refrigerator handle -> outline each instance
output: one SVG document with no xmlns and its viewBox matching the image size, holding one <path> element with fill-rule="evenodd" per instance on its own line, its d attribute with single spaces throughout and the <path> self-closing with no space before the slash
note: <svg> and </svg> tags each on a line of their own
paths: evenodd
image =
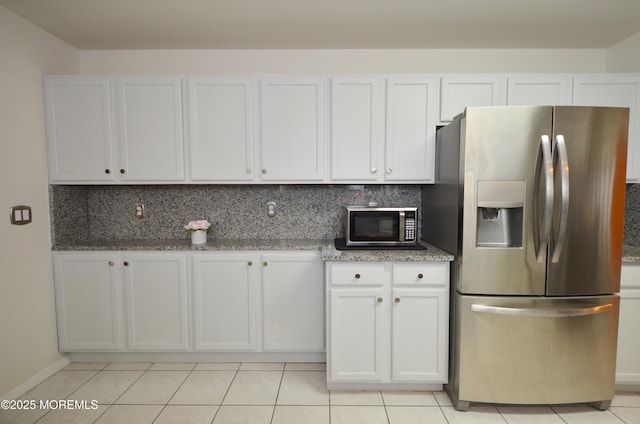
<svg viewBox="0 0 640 424">
<path fill-rule="evenodd" d="M 553 161 L 550 137 L 547 135 L 542 135 L 540 139 L 540 147 L 536 166 L 535 170 L 533 196 L 533 206 L 534 244 L 536 255 L 537 262 L 543 262 L 545 258 L 549 238 L 551 230 L 553 206 Z M 545 187 L 544 200 L 543 225 L 541 230 L 539 227 L 539 220 L 537 214 L 538 209 L 537 204 L 541 181 L 541 170 L 544 170 L 544 183 Z"/>
<path fill-rule="evenodd" d="M 539 309 L 531 308 L 516 308 L 508 307 L 472 304 L 471 309 L 472 312 L 506 315 L 545 317 L 555 318 L 572 317 L 594 315 L 604 313 L 612 310 L 614 306 L 613 304 L 600 305 L 591 307 L 581 308 L 553 309 L 549 309 L 543 308 Z"/>
<path fill-rule="evenodd" d="M 557 238 L 552 255 L 552 263 L 557 263 L 561 255 L 566 237 L 567 223 L 568 219 L 569 197 L 569 166 L 566 146 L 564 136 L 562 135 L 556 135 L 556 147 L 554 153 L 558 156 L 561 179 L 561 205 L 560 218 L 558 228 Z"/>
</svg>

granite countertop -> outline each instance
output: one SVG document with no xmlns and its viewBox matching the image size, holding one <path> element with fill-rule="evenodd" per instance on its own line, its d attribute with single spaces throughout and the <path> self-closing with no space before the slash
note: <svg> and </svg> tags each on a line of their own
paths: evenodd
<svg viewBox="0 0 640 424">
<path fill-rule="evenodd" d="M 202 251 L 250 251 L 273 250 L 319 250 L 323 261 L 362 261 L 389 261 L 408 262 L 413 261 L 436 262 L 448 262 L 453 260 L 454 256 L 426 243 L 427 250 L 396 250 L 392 249 L 378 250 L 354 250 L 342 251 L 336 250 L 333 239 L 217 239 L 209 240 L 205 245 L 192 245 L 189 239 L 107 240 L 100 240 L 53 246 L 53 251 L 189 251 L 193 252 Z"/>
<path fill-rule="evenodd" d="M 623 252 L 622 263 L 640 263 L 640 247 L 635 246 L 623 245 Z"/>
</svg>

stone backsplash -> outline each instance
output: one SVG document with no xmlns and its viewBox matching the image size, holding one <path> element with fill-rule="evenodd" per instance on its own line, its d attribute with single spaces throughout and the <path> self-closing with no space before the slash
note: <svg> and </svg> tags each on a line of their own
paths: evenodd
<svg viewBox="0 0 640 424">
<path fill-rule="evenodd" d="M 384 205 L 421 206 L 421 187 L 417 185 L 370 185 L 366 186 L 328 185 L 204 185 L 88 186 L 71 186 L 55 185 L 50 187 L 53 245 L 66 245 L 85 241 L 147 239 L 174 239 L 187 238 L 182 227 L 191 220 L 208 219 L 214 227 L 210 237 L 221 239 L 319 239 L 343 236 L 343 205 L 365 205 L 371 201 Z M 269 201 L 276 201 L 277 215 L 271 218 L 267 216 L 266 208 Z M 142 220 L 135 217 L 135 203 L 144 203 L 145 216 Z"/>
<path fill-rule="evenodd" d="M 626 196 L 625 215 L 624 245 L 632 246 L 640 246 L 640 184 L 627 184 Z"/>
<path fill-rule="evenodd" d="M 192 219 L 208 219 L 213 225 L 212 237 L 224 239 L 309 239 L 332 238 L 343 235 L 343 205 L 363 205 L 375 200 L 381 205 L 421 206 L 421 187 L 416 185 L 372 185 L 366 186 L 328 185 L 214 185 L 74 186 L 54 185 L 50 187 L 52 231 L 52 244 L 67 245 L 85 241 L 147 239 L 178 239 L 186 237 L 182 226 Z M 627 188 L 624 244 L 640 247 L 640 184 L 628 184 Z M 278 214 L 272 218 L 267 217 L 266 203 L 276 201 Z M 136 220 L 135 216 L 135 203 L 145 204 L 145 218 Z"/>
</svg>

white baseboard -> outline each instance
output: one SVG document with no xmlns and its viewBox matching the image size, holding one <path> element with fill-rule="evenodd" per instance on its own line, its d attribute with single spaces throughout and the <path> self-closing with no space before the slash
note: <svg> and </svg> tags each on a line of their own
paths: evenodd
<svg viewBox="0 0 640 424">
<path fill-rule="evenodd" d="M 0 397 L 0 399 L 7 400 L 13 400 L 18 398 L 69 364 L 70 362 L 69 358 L 65 356 L 41 370 L 33 376 Z"/>
</svg>

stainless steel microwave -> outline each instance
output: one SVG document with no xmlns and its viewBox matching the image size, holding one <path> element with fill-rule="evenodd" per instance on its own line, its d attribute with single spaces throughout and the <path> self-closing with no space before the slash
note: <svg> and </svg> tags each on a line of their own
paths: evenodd
<svg viewBox="0 0 640 424">
<path fill-rule="evenodd" d="M 415 245 L 417 241 L 417 207 L 377 207 L 349 206 L 345 209 L 345 242 L 347 246 L 408 246 Z"/>
</svg>

